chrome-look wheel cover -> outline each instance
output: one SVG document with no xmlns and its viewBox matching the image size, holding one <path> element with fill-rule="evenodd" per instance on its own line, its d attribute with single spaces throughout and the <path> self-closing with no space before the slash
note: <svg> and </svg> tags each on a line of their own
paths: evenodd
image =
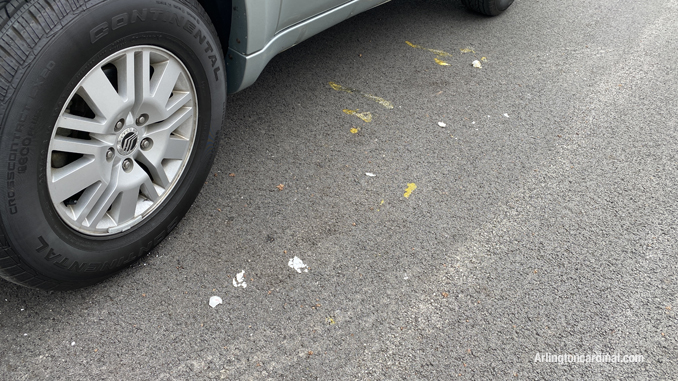
<svg viewBox="0 0 678 381">
<path fill-rule="evenodd" d="M 195 89 L 189 72 L 178 58 L 166 50 L 151 46 L 139 46 L 122 50 L 103 60 L 83 78 L 71 94 L 56 123 L 49 146 L 47 165 L 48 190 L 53 204 L 59 215 L 71 228 L 88 235 L 105 236 L 128 230 L 142 221 L 163 203 L 176 185 L 191 155 L 197 128 L 198 105 Z"/>
</svg>

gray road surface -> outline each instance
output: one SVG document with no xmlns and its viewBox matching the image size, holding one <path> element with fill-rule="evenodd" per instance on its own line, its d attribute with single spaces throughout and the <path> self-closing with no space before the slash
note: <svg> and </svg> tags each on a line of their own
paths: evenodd
<svg viewBox="0 0 678 381">
<path fill-rule="evenodd" d="M 493 20 L 467 12 L 458 0 L 397 0 L 338 25 L 275 58 L 254 86 L 229 98 L 230 114 L 213 172 L 188 216 L 152 254 L 107 282 L 74 292 L 45 293 L 0 282 L 0 378 L 21 380 L 170 379 L 441 379 L 672 379 L 678 373 L 678 186 L 678 79 L 678 1 L 517 0 L 509 12 Z M 641 363 L 551 363 L 546 360 L 568 355 L 644 356 Z M 298 274 L 287 262 L 296 256 L 309 268 Z M 233 278 L 243 270 L 247 288 L 233 286 Z M 362 94 L 374 95 L 392 103 L 392 110 Z M 372 115 L 369 124 L 343 109 Z M 207 303 L 213 294 L 224 299 L 214 310 Z M 354 89 L 352 93 L 334 90 L 330 83 Z M 452 55 L 444 58 L 426 49 L 442 50 Z M 409 184 L 417 184 L 409 198 L 403 197 Z M 480 70 L 470 64 L 485 57 Z"/>
</svg>

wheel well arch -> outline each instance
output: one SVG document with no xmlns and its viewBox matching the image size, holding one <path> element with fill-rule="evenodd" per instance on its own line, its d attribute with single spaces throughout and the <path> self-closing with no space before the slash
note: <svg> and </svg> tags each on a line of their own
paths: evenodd
<svg viewBox="0 0 678 381">
<path fill-rule="evenodd" d="M 227 50 L 229 41 L 231 24 L 232 6 L 232 0 L 197 0 L 207 13 L 213 24 L 218 34 L 224 52 Z"/>
</svg>

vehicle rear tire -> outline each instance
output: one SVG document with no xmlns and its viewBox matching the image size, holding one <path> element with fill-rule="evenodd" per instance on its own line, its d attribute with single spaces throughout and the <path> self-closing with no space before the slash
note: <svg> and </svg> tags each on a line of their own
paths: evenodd
<svg viewBox="0 0 678 381">
<path fill-rule="evenodd" d="M 489 16 L 497 16 L 503 12 L 512 4 L 514 0 L 462 0 L 462 3 L 469 9 L 482 14 Z"/>
<path fill-rule="evenodd" d="M 65 0 L 13 0 L 0 3 L 0 88 L 0 276 L 21 285 L 45 289 L 67 289 L 81 287 L 102 280 L 151 250 L 176 226 L 198 194 L 212 165 L 220 128 L 225 118 L 226 86 L 224 57 L 215 31 L 206 13 L 195 0 L 101 0 L 84 3 Z"/>
</svg>

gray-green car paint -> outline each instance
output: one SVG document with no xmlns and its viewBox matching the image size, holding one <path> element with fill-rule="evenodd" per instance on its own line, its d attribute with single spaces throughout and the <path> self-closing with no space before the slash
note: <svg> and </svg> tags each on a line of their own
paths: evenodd
<svg viewBox="0 0 678 381">
<path fill-rule="evenodd" d="M 334 25 L 352 16 L 384 3 L 390 0 L 240 0 L 232 0 L 232 11 L 230 35 L 226 56 L 229 93 L 235 93 L 253 84 L 271 59 L 277 54 Z M 318 11 L 318 4 L 334 7 L 322 10 L 316 15 L 311 14 Z M 314 4 L 306 8 L 298 6 L 306 2 Z"/>
</svg>

